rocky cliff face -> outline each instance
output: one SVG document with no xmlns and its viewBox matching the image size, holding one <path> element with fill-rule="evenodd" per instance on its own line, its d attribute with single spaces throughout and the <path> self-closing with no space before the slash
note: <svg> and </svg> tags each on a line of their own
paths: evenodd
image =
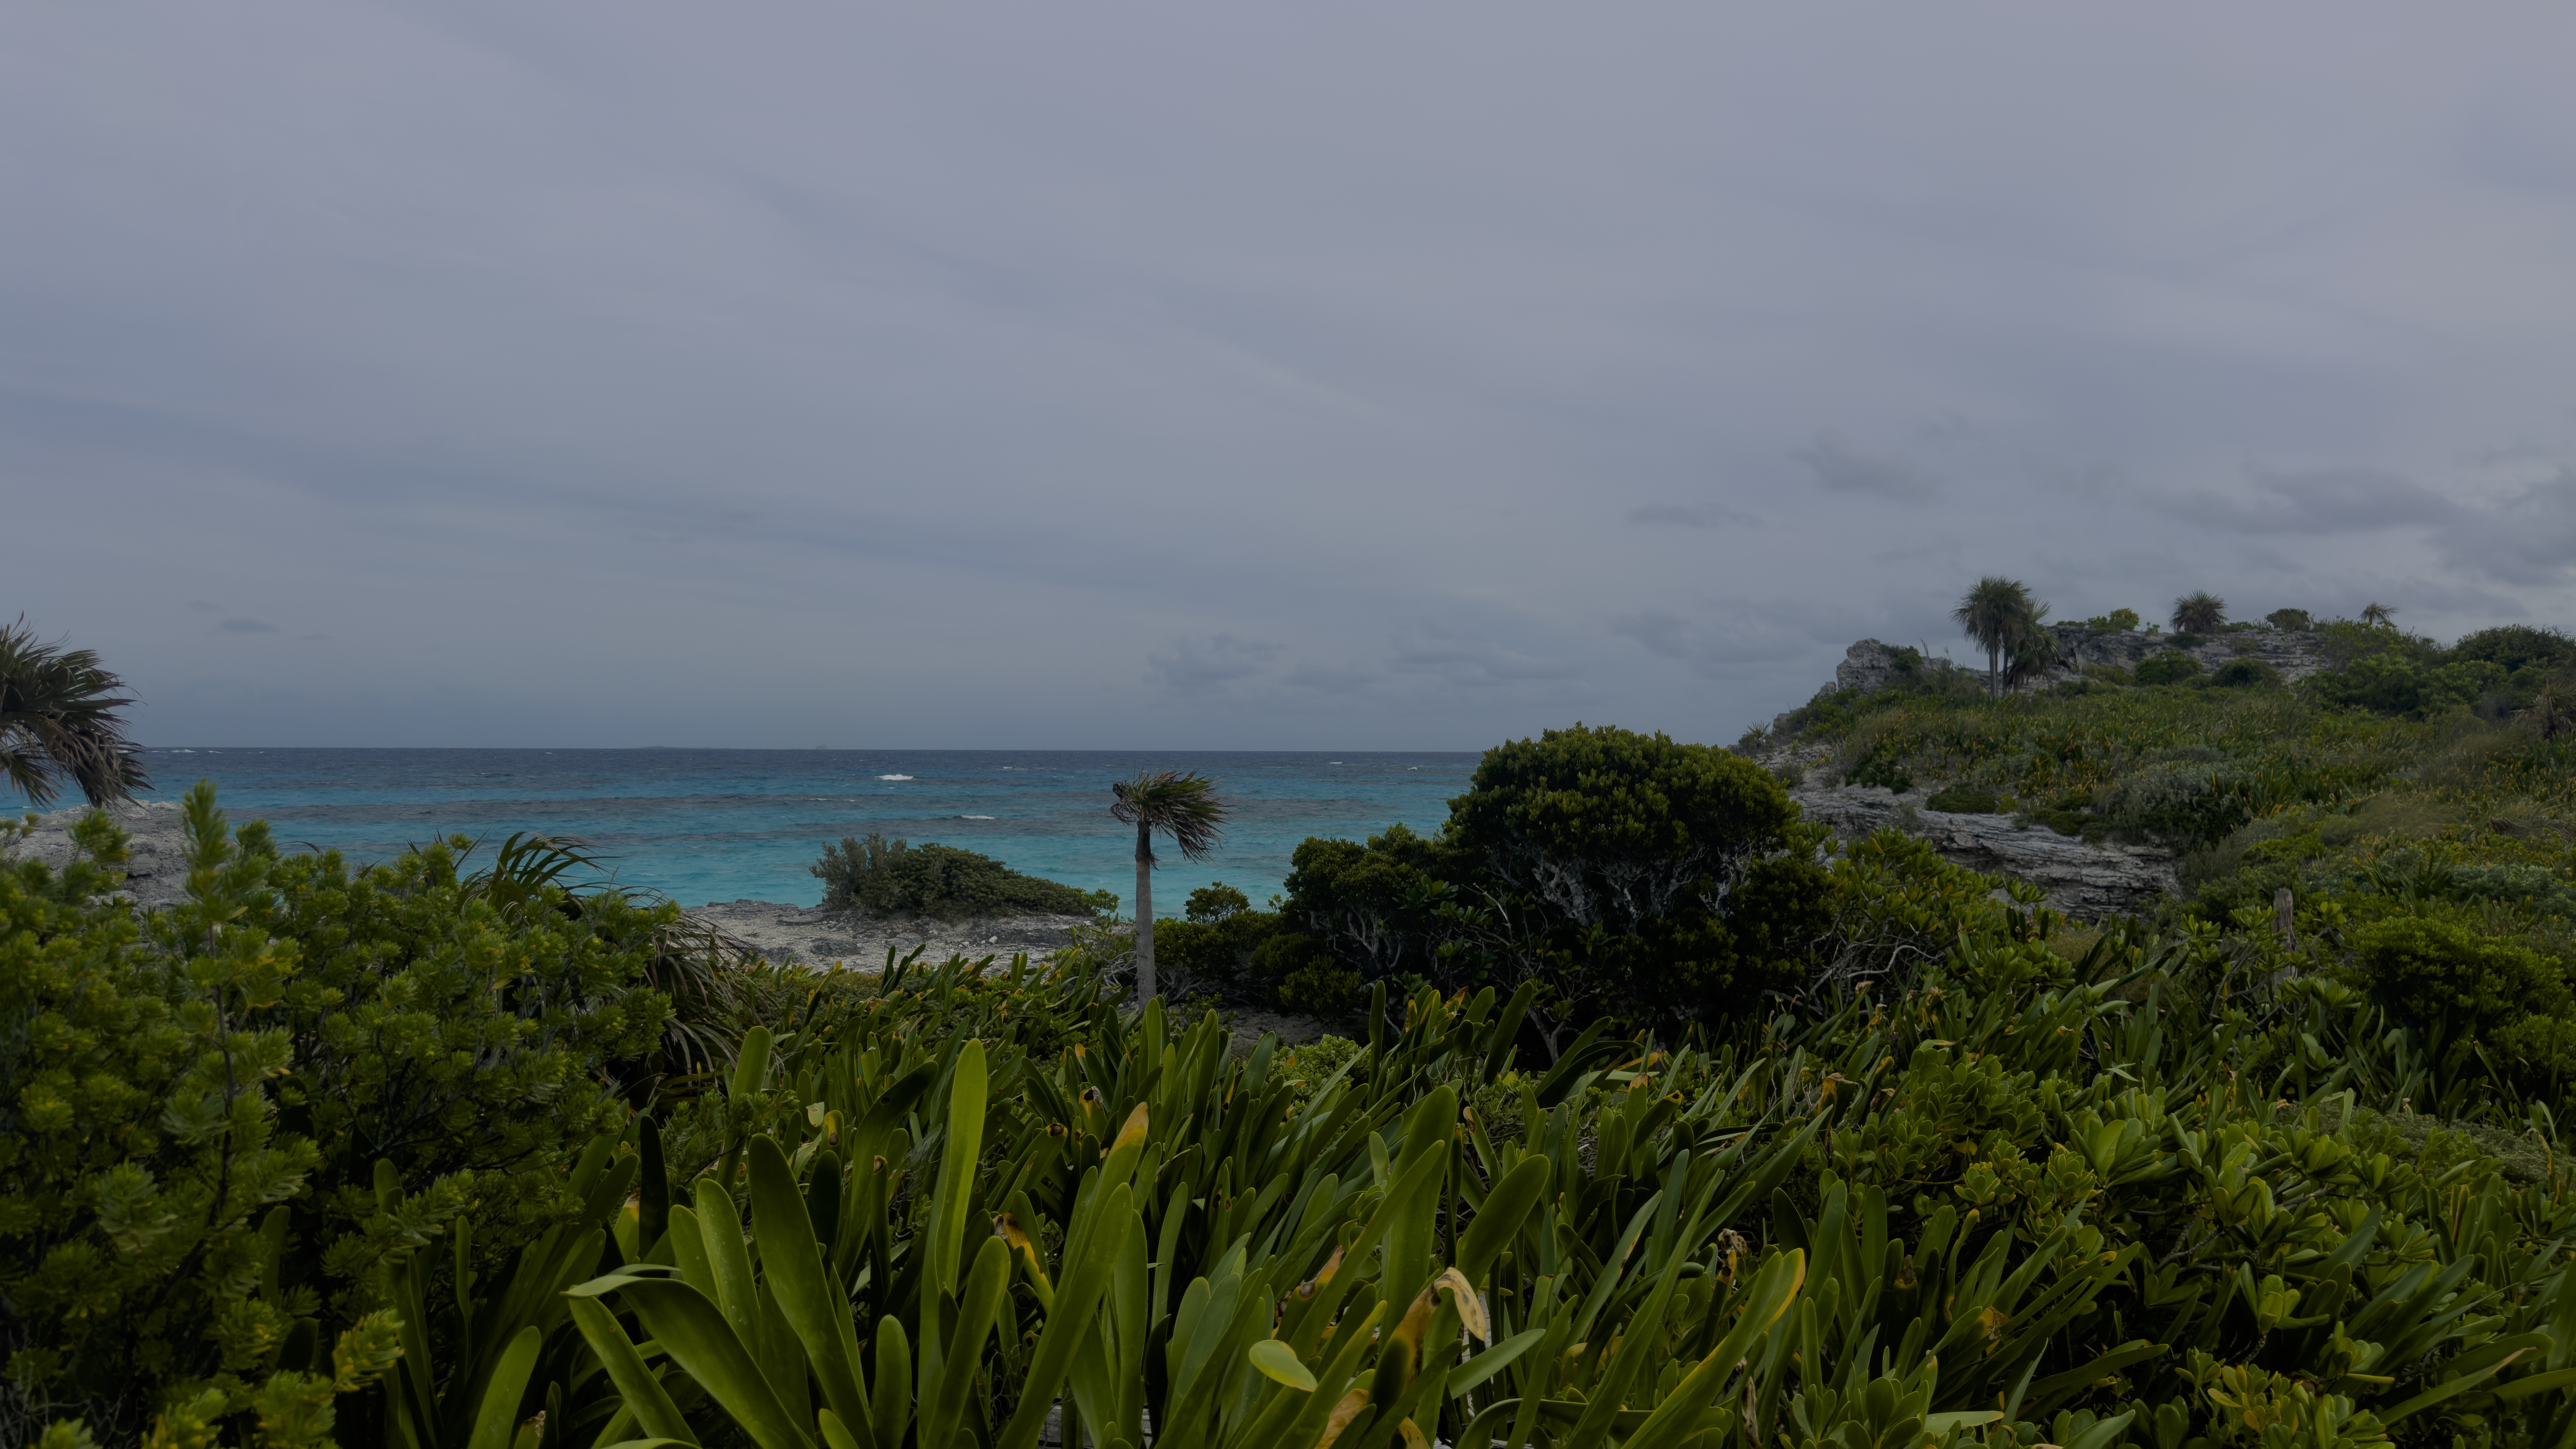
<svg viewBox="0 0 2576 1449">
<path fill-rule="evenodd" d="M 1942 813 L 1922 808 L 1927 789 L 1900 794 L 1881 787 L 1801 786 L 1790 791 L 1807 820 L 1829 826 L 1841 838 L 1857 838 L 1889 826 L 1926 839 L 1949 861 L 1986 873 L 2004 875 L 2043 887 L 2048 906 L 2081 920 L 2145 911 L 2178 888 L 2172 855 L 2156 847 L 2087 842 L 2037 825 L 2023 827 L 2008 815 Z"/>
<path fill-rule="evenodd" d="M 2158 847 L 2086 842 L 2037 825 L 2022 827 L 2010 816 L 1953 814 L 1922 809 L 1931 787 L 1900 794 L 1882 788 L 1846 786 L 1830 777 L 1831 745 L 1782 742 L 1791 714 L 1774 718 L 1774 741 L 1752 752 L 1764 767 L 1808 776 L 1789 792 L 1809 820 L 1827 825 L 1846 839 L 1891 826 L 1926 839 L 1955 864 L 2035 883 L 2046 889 L 2048 905 L 2081 919 L 2141 911 L 2178 889 L 2173 856 Z M 2261 660 L 2290 682 L 2330 668 L 2321 634 L 2258 628 L 2206 636 L 2185 649 L 2209 673 L 2240 657 Z M 2037 689 L 2083 676 L 2084 669 L 2101 665 L 2131 671 L 2146 659 L 2176 647 L 2174 636 L 2133 631 L 2099 631 L 2072 623 L 2051 626 L 2058 647 L 2059 669 L 2024 688 Z M 1982 661 L 1958 662 L 1868 638 L 1850 646 L 1830 688 L 1875 692 L 1901 680 L 1908 672 L 1941 674 L 1958 668 L 1983 679 Z"/>
<path fill-rule="evenodd" d="M 2295 680 L 2328 668 L 2322 635 L 2311 632 L 2266 629 L 2219 632 L 2184 650 L 2210 672 L 2237 658 L 2255 658 L 2273 666 L 2286 680 Z M 2104 665 L 2131 670 L 2149 657 L 2175 648 L 2174 636 L 2133 631 L 2093 631 L 2077 623 L 2051 626 L 2062 666 L 2051 680 L 2076 677 L 2086 665 Z"/>
<path fill-rule="evenodd" d="M 2257 628 L 2205 636 L 2181 651 L 2196 659 L 2208 673 L 2238 658 L 2253 658 L 2269 664 L 2290 682 L 2329 667 L 2321 634 Z M 2107 666 L 2131 671 L 2151 656 L 2176 649 L 2175 636 L 2134 631 L 2095 630 L 2070 622 L 2049 627 L 2057 645 L 2058 669 L 2022 688 L 2036 689 L 2081 676 L 2087 666 Z M 1833 688 L 1872 692 L 1886 687 L 1909 667 L 1907 647 L 1865 638 L 1853 644 L 1836 668 Z M 1985 672 L 1982 660 L 1955 661 L 1917 651 L 1911 669 L 1941 673 L 1962 668 L 1982 680 Z"/>
<path fill-rule="evenodd" d="M 110 814 L 130 835 L 123 893 L 145 910 L 176 903 L 185 897 L 188 868 L 184 809 L 172 801 L 119 805 Z M 0 853 L 9 860 L 38 860 L 59 871 L 77 851 L 69 833 L 71 826 L 88 813 L 86 806 L 40 815 L 36 830 Z"/>
</svg>

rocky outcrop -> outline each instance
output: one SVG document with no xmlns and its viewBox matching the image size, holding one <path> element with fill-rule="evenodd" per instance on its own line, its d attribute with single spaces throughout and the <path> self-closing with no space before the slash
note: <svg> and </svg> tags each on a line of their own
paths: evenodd
<svg viewBox="0 0 2576 1449">
<path fill-rule="evenodd" d="M 2295 680 L 2329 668 L 2323 637 L 2313 632 L 2261 629 L 2228 631 L 2201 637 L 2199 642 L 2181 651 L 2197 659 L 2207 672 L 2238 658 L 2255 658 L 2269 664 L 2287 680 Z M 2175 648 L 2175 636 L 2134 631 L 2091 630 L 2080 624 L 2057 624 L 2050 629 L 2057 642 L 2060 668 L 2050 681 L 2075 677 L 2089 664 L 2131 670 L 2149 657 Z"/>
<path fill-rule="evenodd" d="M 130 833 L 123 894 L 145 910 L 166 906 L 184 898 L 188 871 L 184 809 L 174 801 L 118 805 L 110 812 L 120 826 Z M 12 860 L 36 860 L 60 871 L 77 853 L 69 828 L 89 812 L 85 806 L 39 816 L 35 832 L 0 851 L 0 856 Z"/>
<path fill-rule="evenodd" d="M 1955 667 L 1951 660 L 1904 647 L 1889 645 L 1875 639 L 1864 639 L 1852 644 L 1835 672 L 1835 688 L 1874 692 L 1896 681 L 1901 674 L 1921 670 L 1945 672 Z"/>
<path fill-rule="evenodd" d="M 1827 825 L 1843 838 L 1856 838 L 1890 826 L 1928 840 L 1947 860 L 1982 872 L 2005 875 L 2043 887 L 2050 907 L 2082 920 L 2143 911 L 2178 887 L 2171 854 L 2155 847 L 2086 842 L 2037 825 L 2021 826 L 2012 816 L 1942 812 L 1922 809 L 1927 790 L 1900 794 L 1881 787 L 1802 786 L 1790 792 L 1808 821 Z"/>
<path fill-rule="evenodd" d="M 1068 944 L 1068 929 L 1088 917 L 1025 913 L 944 922 L 925 918 L 875 920 L 854 912 L 744 899 L 692 909 L 687 914 L 747 943 L 775 962 L 792 959 L 809 966 L 845 965 L 857 969 L 881 969 L 890 946 L 899 958 L 921 947 L 925 961 L 944 961 L 953 954 L 972 959 L 990 955 L 1005 959 L 1024 951 L 1034 958 L 1047 956 Z"/>
</svg>

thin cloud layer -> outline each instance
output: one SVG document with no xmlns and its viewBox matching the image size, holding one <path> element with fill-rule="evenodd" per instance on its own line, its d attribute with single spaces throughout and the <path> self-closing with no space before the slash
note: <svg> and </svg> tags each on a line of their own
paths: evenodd
<svg viewBox="0 0 2576 1449">
<path fill-rule="evenodd" d="M 0 283 L 0 613 L 99 650 L 141 695 L 140 734 L 161 743 L 1475 747 L 1583 717 L 1719 740 L 1807 695 L 1859 634 L 1942 647 L 1957 592 L 1987 572 L 2023 578 L 2070 618 L 2216 589 L 2248 613 L 2397 604 L 2409 626 L 2447 634 L 2513 617 L 2576 624 L 2576 304 L 2562 242 L 2576 224 L 2576 96 L 2562 82 L 2576 11 L 2509 5 L 2471 27 L 2420 7 L 2043 11 L 1977 2 L 1912 13 L 1497 5 L 779 10 L 749 18 L 661 0 L 210 8 L 148 0 L 138 7 L 23 7 L 0 19 L 0 187 L 10 199 Z"/>
</svg>

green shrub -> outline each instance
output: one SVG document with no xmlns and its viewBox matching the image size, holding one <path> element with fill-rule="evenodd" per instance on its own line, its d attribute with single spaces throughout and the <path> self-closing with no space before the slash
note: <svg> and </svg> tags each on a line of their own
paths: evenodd
<svg viewBox="0 0 2576 1449">
<path fill-rule="evenodd" d="M 1924 803 L 1922 808 L 1933 811 L 1967 814 L 1994 814 L 2001 809 L 1997 793 L 1989 788 L 1954 783 L 1931 795 Z"/>
<path fill-rule="evenodd" d="M 2410 915 L 2380 920 L 2356 929 L 2350 941 L 2355 966 L 2373 994 L 2406 1020 L 2421 1027 L 2443 1026 L 2458 1031 L 2482 1032 L 2529 1017 L 2566 1017 L 2572 998 L 2560 964 L 2523 947 L 2479 933 L 2454 922 Z"/>
<path fill-rule="evenodd" d="M 2137 629 L 2142 618 L 2135 609 L 2122 608 L 2103 616 L 2098 616 L 2082 621 L 2085 628 L 2107 632 L 2127 632 Z"/>
<path fill-rule="evenodd" d="M 2480 659 L 2438 666 L 2394 652 L 2358 656 L 2341 669 L 2311 676 L 2304 682 L 2315 698 L 2329 705 L 2366 709 L 2375 713 L 2420 718 L 2439 711 L 2469 706 L 2506 681 L 2506 672 L 2499 664 Z"/>
<path fill-rule="evenodd" d="M 1358 1006 L 1367 997 L 1367 987 L 1358 973 L 1327 959 L 1310 961 L 1289 973 L 1281 982 L 1278 991 L 1278 1003 L 1288 1009 L 1326 1016 L 1342 1014 Z"/>
<path fill-rule="evenodd" d="M 2200 677 L 2203 668 L 2196 658 L 2175 649 L 2158 653 L 2141 662 L 2134 670 L 2134 678 L 2139 685 L 2168 685 L 2181 683 Z"/>
<path fill-rule="evenodd" d="M 2292 632 L 2303 632 L 2312 628 L 2312 620 L 2308 611 L 2292 608 L 2283 608 L 2266 615 L 2264 622 L 2277 630 Z"/>
<path fill-rule="evenodd" d="M 29 1334 L 10 1371 L 26 1403 L 71 1406 L 99 1432 L 125 1438 L 166 1401 L 209 1394 L 207 1415 L 244 1413 L 256 1385 L 330 1365 L 324 1344 L 385 1306 L 382 1266 L 444 1233 L 467 1245 L 431 1255 L 441 1269 L 503 1262 L 570 1209 L 560 1168 L 585 1143 L 620 1126 L 670 1009 L 646 984 L 658 930 L 678 913 L 543 888 L 526 911 L 505 912 L 457 869 L 465 845 L 446 841 L 355 872 L 334 853 L 280 858 L 261 823 L 230 833 L 208 784 L 187 799 L 191 873 L 187 899 L 140 922 L 105 896 L 102 870 L 83 863 L 55 876 L 33 862 L 0 868 L 0 1011 L 15 1045 L 0 1049 L 0 1097 L 11 1125 L 0 1137 L 0 1291 Z M 95 816 L 78 827 L 84 847 L 102 864 L 120 859 L 123 838 Z"/>
<path fill-rule="evenodd" d="M 1017 872 L 992 857 L 935 842 L 912 846 L 873 832 L 863 838 L 845 838 L 836 846 L 829 846 L 809 872 L 825 882 L 825 908 L 858 909 L 872 916 L 925 915 L 942 919 L 957 919 L 1019 910 L 1071 916 L 1115 909 L 1116 897 L 1104 892 L 1093 892 Z"/>
<path fill-rule="evenodd" d="M 2211 676 L 2212 685 L 2223 688 L 2264 688 L 2277 687 L 2281 682 L 2281 675 L 2275 667 L 2263 660 L 2252 658 L 2236 658 L 2219 667 Z"/>
<path fill-rule="evenodd" d="M 1491 749 L 1436 839 L 1397 826 L 1364 844 L 1312 838 L 1296 850 L 1284 915 L 1299 939 L 1323 948 L 1351 977 L 1323 971 L 1284 937 L 1257 960 L 1261 977 L 1280 982 L 1280 999 L 1313 1003 L 1392 976 L 1415 975 L 1453 987 L 1538 981 L 1546 994 L 1537 1011 L 1553 1023 L 1599 1011 L 1668 1023 L 1735 1014 L 1759 989 L 1797 980 L 1824 925 L 1826 883 L 1813 855 L 1819 833 L 1802 825 L 1778 780 L 1727 751 L 1612 728 L 1573 728 Z"/>
<path fill-rule="evenodd" d="M 2510 672 L 2532 665 L 2548 671 L 2576 663 L 2576 640 L 2559 629 L 2519 624 L 2494 627 L 2464 635 L 2444 653 L 2449 662 L 2488 662 Z"/>
</svg>

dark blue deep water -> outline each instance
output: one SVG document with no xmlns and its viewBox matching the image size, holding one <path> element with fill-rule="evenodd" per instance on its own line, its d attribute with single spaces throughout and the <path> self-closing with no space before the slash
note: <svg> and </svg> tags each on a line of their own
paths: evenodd
<svg viewBox="0 0 2576 1449">
<path fill-rule="evenodd" d="M 1108 816 L 1110 782 L 1146 768 L 1196 770 L 1213 776 L 1237 806 L 1225 845 L 1211 861 L 1191 867 L 1165 845 L 1156 884 L 1157 907 L 1174 908 L 1190 887 L 1223 880 L 1260 903 L 1281 888 L 1294 846 L 1310 835 L 1361 838 L 1401 821 L 1420 831 L 1436 830 L 1479 759 L 1475 753 L 1375 754 L 1189 752 L 327 749 L 152 749 L 145 755 L 156 784 L 148 798 L 175 799 L 200 777 L 214 780 L 233 819 L 268 818 L 282 844 L 335 848 L 356 859 L 380 859 L 447 832 L 500 839 L 519 829 L 577 836 L 610 857 L 621 882 L 658 889 L 689 905 L 743 898 L 815 904 L 821 884 L 806 871 L 826 842 L 871 831 L 981 851 L 1026 872 L 1133 899 L 1132 834 Z"/>
</svg>

